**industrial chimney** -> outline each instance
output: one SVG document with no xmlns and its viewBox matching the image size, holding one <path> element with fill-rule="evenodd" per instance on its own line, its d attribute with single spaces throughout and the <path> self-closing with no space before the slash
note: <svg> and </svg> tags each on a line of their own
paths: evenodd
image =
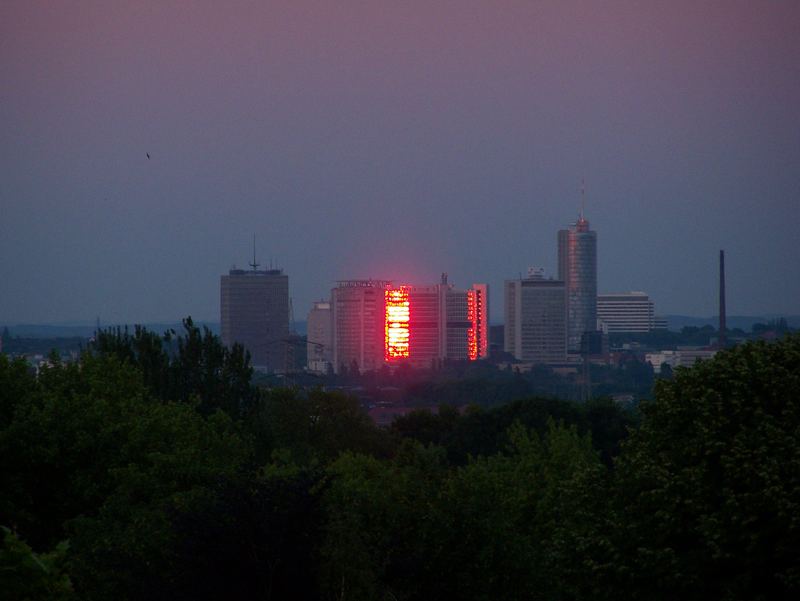
<svg viewBox="0 0 800 601">
<path fill-rule="evenodd" d="M 719 259 L 719 322 L 718 345 L 718 349 L 724 349 L 726 346 L 726 310 L 725 287 L 725 275 L 724 250 L 720 250 Z"/>
</svg>

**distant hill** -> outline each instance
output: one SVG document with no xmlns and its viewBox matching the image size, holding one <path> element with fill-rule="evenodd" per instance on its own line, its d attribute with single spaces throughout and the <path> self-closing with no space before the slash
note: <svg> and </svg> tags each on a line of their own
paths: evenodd
<svg viewBox="0 0 800 601">
<path fill-rule="evenodd" d="M 77 337 L 90 338 L 95 332 L 95 324 L 64 323 L 66 324 L 7 324 L 9 331 L 12 337 L 45 338 L 60 338 Z M 786 319 L 790 327 L 800 328 L 800 315 L 787 315 L 768 314 L 757 316 L 743 316 L 733 315 L 727 317 L 728 328 L 739 328 L 749 333 L 754 323 L 765 323 L 782 317 Z M 678 331 L 687 326 L 702 327 L 708 325 L 716 328 L 718 324 L 718 316 L 700 317 L 681 315 L 665 315 L 670 330 Z M 163 323 L 148 323 L 142 324 L 149 330 L 161 333 L 169 329 L 173 329 L 177 332 L 182 330 L 181 322 Z M 220 322 L 194 322 L 199 326 L 206 326 L 215 334 L 220 335 Z M 295 328 L 298 335 L 307 335 L 307 321 L 295 321 Z M 101 328 L 117 327 L 117 325 L 101 324 Z M 502 328 L 502 323 L 491 323 L 496 328 Z M 0 321 L 0 330 L 5 325 Z M 128 324 L 129 329 L 133 329 L 133 324 Z M 501 332 L 497 329 L 493 336 Z M 124 328 L 124 323 L 119 325 Z"/>
<path fill-rule="evenodd" d="M 800 327 L 800 315 L 782 315 L 769 314 L 758 316 L 727 316 L 726 320 L 728 329 L 740 328 L 745 331 L 749 332 L 754 324 L 759 323 L 765 323 L 782 317 L 786 319 L 790 327 L 796 328 Z M 697 317 L 681 315 L 664 315 L 668 323 L 668 329 L 672 330 L 679 331 L 684 327 L 702 327 L 708 325 L 717 328 L 719 319 L 718 316 L 704 317 Z"/>
<path fill-rule="evenodd" d="M 93 336 L 96 328 L 95 324 L 87 325 L 33 324 L 6 325 L 12 337 L 33 338 L 61 338 L 76 337 L 89 338 Z M 148 323 L 142 324 L 149 330 L 160 333 L 172 328 L 177 332 L 182 331 L 182 325 L 179 321 L 172 323 Z M 201 327 L 205 325 L 215 334 L 219 334 L 220 324 L 215 322 L 194 322 Z M 108 324 L 100 323 L 101 329 L 120 327 L 124 328 L 126 324 Z M 135 324 L 128 324 L 128 328 L 132 330 Z M 0 329 L 4 326 L 0 325 Z"/>
<path fill-rule="evenodd" d="M 7 324 L 11 337 L 34 338 L 69 338 L 74 337 L 89 338 L 93 336 L 96 328 L 95 324 Z M 169 329 L 182 332 L 182 322 L 165 323 L 149 323 L 141 324 L 149 330 L 160 334 Z M 216 335 L 220 334 L 220 322 L 196 322 L 199 327 L 206 326 Z M 306 321 L 299 321 L 294 324 L 298 334 L 306 335 Z M 125 324 L 107 324 L 101 323 L 101 329 L 125 327 Z M 128 328 L 132 330 L 135 324 L 128 324 Z M 0 321 L 0 332 L 5 325 Z"/>
</svg>

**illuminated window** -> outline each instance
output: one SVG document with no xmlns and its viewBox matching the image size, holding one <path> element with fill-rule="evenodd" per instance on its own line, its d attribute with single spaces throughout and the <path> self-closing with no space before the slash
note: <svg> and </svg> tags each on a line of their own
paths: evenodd
<svg viewBox="0 0 800 601">
<path fill-rule="evenodd" d="M 477 313 L 476 292 L 473 290 L 467 291 L 467 317 L 470 324 L 467 334 L 467 339 L 468 357 L 470 361 L 478 359 L 477 325 L 478 318 Z"/>
<path fill-rule="evenodd" d="M 410 309 L 408 285 L 385 290 L 385 360 L 390 361 L 402 358 L 407 358 L 409 354 L 409 331 Z"/>
</svg>

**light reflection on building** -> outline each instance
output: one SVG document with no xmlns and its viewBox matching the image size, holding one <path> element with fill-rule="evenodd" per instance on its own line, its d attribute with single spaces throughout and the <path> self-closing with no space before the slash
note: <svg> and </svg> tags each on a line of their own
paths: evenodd
<svg viewBox="0 0 800 601">
<path fill-rule="evenodd" d="M 597 233 L 589 229 L 589 223 L 582 214 L 571 228 L 558 231 L 558 279 L 564 281 L 566 292 L 567 320 L 567 345 L 570 352 L 579 352 L 582 333 L 597 330 Z"/>
<path fill-rule="evenodd" d="M 397 288 L 386 289 L 385 294 L 385 358 L 387 362 L 396 359 L 407 358 L 409 354 L 409 326 L 410 316 L 408 286 L 401 286 Z"/>
<path fill-rule="evenodd" d="M 440 284 L 426 286 L 396 285 L 386 280 L 343 280 L 332 291 L 331 299 L 333 326 L 333 368 L 337 373 L 357 367 L 359 371 L 371 371 L 385 364 L 396 365 L 404 363 L 416 368 L 430 369 L 447 360 L 474 360 L 488 356 L 488 285 L 475 283 L 469 290 L 456 290 L 443 273 Z M 381 317 L 379 327 L 376 318 L 377 314 Z"/>
</svg>

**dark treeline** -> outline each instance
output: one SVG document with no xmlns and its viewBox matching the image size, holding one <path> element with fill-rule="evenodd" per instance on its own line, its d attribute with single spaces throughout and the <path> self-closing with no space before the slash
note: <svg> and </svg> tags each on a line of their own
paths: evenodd
<svg viewBox="0 0 800 601">
<path fill-rule="evenodd" d="M 747 343 L 656 383 L 653 400 L 642 402 L 636 413 L 603 399 L 581 404 L 549 398 L 526 398 L 491 409 L 472 406 L 462 413 L 444 404 L 437 413 L 417 411 L 395 421 L 389 430 L 376 428 L 353 398 L 323 390 L 259 389 L 252 386 L 249 359 L 241 348 L 224 349 L 216 337 L 187 321 L 183 333 L 159 336 L 145 330 L 104 332 L 77 363 L 54 363 L 33 377 L 24 362 L 0 356 L 0 592 L 12 599 L 693 599 L 765 599 L 794 597 L 800 590 L 800 336 L 790 335 L 775 343 Z"/>
<path fill-rule="evenodd" d="M 583 387 L 577 368 L 571 373 L 561 374 L 544 365 L 524 366 L 524 371 L 512 364 L 498 365 L 488 361 L 450 361 L 431 369 L 414 369 L 406 364 L 394 370 L 384 369 L 363 373 L 343 369 L 344 373 L 321 376 L 292 377 L 304 382 L 307 387 L 315 384 L 350 390 L 368 403 L 397 403 L 414 407 L 435 407 L 443 403 L 458 406 L 470 404 L 490 408 L 523 398 L 538 397 L 569 399 L 579 398 Z M 656 377 L 651 365 L 631 354 L 616 365 L 590 364 L 592 395 L 597 397 L 618 395 L 629 396 L 635 400 L 650 397 Z M 279 382 L 275 376 L 268 378 L 259 378 L 259 383 L 274 386 Z"/>
<path fill-rule="evenodd" d="M 718 338 L 720 330 L 710 325 L 699 326 L 684 326 L 680 331 L 666 330 L 652 330 L 646 333 L 613 333 L 609 335 L 611 346 L 617 346 L 632 342 L 651 348 L 666 349 L 675 349 L 680 346 L 705 346 L 710 344 Z M 754 323 L 749 333 L 739 328 L 726 329 L 727 338 L 742 340 L 780 337 L 797 329 L 790 327 L 786 318 L 781 317 L 762 323 Z"/>
</svg>

